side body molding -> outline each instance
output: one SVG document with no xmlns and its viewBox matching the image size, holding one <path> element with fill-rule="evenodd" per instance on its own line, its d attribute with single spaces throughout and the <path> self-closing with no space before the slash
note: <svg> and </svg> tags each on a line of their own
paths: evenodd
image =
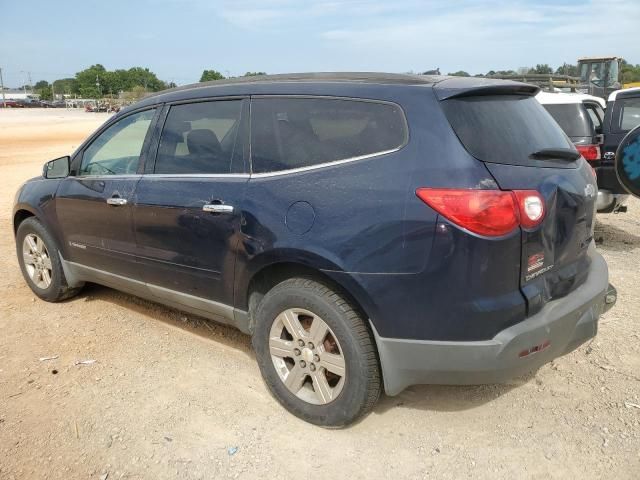
<svg viewBox="0 0 640 480">
<path fill-rule="evenodd" d="M 203 298 L 187 294 L 159 286 L 150 284 L 108 272 L 65 260 L 60 255 L 63 271 L 70 287 L 80 286 L 85 282 L 95 283 L 138 296 L 142 298 L 206 318 L 224 324 L 233 326 L 244 333 L 249 334 L 249 316 L 248 312 L 240 310 L 228 305 Z"/>
</svg>

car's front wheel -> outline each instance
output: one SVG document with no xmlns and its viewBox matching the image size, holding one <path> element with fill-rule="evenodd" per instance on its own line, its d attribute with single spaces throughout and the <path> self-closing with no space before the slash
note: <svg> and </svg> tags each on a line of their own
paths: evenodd
<svg viewBox="0 0 640 480">
<path fill-rule="evenodd" d="M 256 322 L 253 338 L 253 343 L 263 377 L 272 394 L 293 414 L 311 423 L 327 427 L 343 427 L 353 422 L 371 410 L 379 397 L 381 389 L 380 371 L 374 342 L 362 317 L 343 296 L 321 283 L 307 278 L 293 278 L 278 284 L 265 295 L 255 311 Z"/>
<path fill-rule="evenodd" d="M 19 225 L 16 236 L 16 245 L 18 260 L 24 277 L 31 290 L 41 299 L 52 302 L 60 301 L 74 296 L 81 288 L 69 288 L 62 267 L 58 248 L 54 239 L 42 224 L 34 216 L 25 220 Z"/>
</svg>

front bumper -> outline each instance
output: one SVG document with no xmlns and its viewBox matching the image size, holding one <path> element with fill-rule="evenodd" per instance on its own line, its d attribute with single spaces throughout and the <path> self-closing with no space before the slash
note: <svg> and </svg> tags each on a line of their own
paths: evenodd
<svg viewBox="0 0 640 480">
<path fill-rule="evenodd" d="M 612 307 L 612 301 L 605 305 L 605 295 L 609 292 L 608 269 L 605 261 L 592 244 L 588 253 L 592 258 L 590 272 L 584 284 L 563 298 L 549 302 L 541 311 L 523 321 L 500 332 L 492 340 L 461 342 L 412 340 L 380 337 L 372 324 L 383 372 L 385 391 L 388 395 L 396 395 L 410 385 L 427 384 L 472 385 L 476 384 L 501 383 L 509 379 L 535 370 L 544 364 L 575 349 L 596 334 L 598 318 L 604 310 Z"/>
</svg>

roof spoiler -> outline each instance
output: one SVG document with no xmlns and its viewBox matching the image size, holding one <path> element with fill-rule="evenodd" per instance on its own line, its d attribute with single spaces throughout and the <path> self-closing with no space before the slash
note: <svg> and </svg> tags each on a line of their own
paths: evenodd
<svg viewBox="0 0 640 480">
<path fill-rule="evenodd" d="M 436 96 L 439 100 L 472 96 L 499 95 L 513 95 L 534 96 L 540 91 L 540 87 L 530 84 L 506 80 L 481 79 L 470 77 L 458 77 L 448 79 L 435 84 L 433 88 Z"/>
</svg>

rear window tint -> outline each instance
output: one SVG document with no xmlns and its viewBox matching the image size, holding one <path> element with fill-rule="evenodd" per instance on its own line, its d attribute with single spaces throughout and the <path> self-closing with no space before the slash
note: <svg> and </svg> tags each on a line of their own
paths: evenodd
<svg viewBox="0 0 640 480">
<path fill-rule="evenodd" d="M 640 98 L 630 98 L 623 101 L 621 115 L 620 130 L 625 131 L 631 130 L 640 124 Z"/>
<path fill-rule="evenodd" d="M 545 149 L 574 148 L 571 142 L 551 116 L 534 97 L 515 95 L 492 95 L 454 98 L 442 102 L 442 106 L 449 121 L 456 134 L 469 153 L 480 160 L 493 163 L 533 166 L 549 166 L 570 167 L 576 163 L 564 160 L 535 160 L 530 158 L 531 153 Z"/>
<path fill-rule="evenodd" d="M 589 137 L 595 135 L 594 126 L 591 119 L 583 104 L 548 104 L 543 106 L 550 114 L 568 136 L 573 137 Z"/>
<path fill-rule="evenodd" d="M 334 99 L 288 98 L 276 97 L 254 99 L 251 106 L 252 168 L 255 173 L 263 173 L 293 169 L 390 151 L 399 148 L 406 142 L 407 130 L 403 113 L 398 105 L 368 101 Z"/>
</svg>

